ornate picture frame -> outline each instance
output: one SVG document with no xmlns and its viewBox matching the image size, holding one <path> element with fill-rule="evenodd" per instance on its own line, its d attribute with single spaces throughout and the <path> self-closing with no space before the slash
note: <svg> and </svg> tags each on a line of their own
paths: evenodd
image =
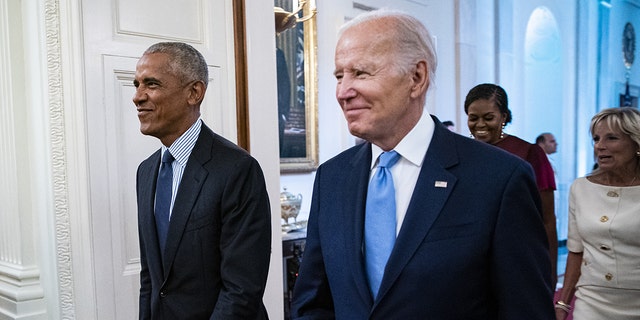
<svg viewBox="0 0 640 320">
<path fill-rule="evenodd" d="M 274 0 L 274 6 L 291 14 L 290 19 L 296 19 L 296 23 L 288 24 L 287 29 L 276 33 L 276 45 L 278 65 L 278 88 L 280 156 L 280 173 L 310 172 L 315 170 L 318 165 L 318 149 L 317 62 L 317 42 L 315 8 L 310 1 L 284 0 Z"/>
</svg>

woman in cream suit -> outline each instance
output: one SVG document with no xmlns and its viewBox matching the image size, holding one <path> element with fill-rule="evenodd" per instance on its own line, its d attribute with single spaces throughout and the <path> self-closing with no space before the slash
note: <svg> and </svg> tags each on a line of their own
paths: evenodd
<svg viewBox="0 0 640 320">
<path fill-rule="evenodd" d="M 599 167 L 592 174 L 575 180 L 571 187 L 569 207 L 569 230 L 567 244 L 569 251 L 563 288 L 559 299 L 556 303 L 556 319 L 564 320 L 572 310 L 574 319 L 578 320 L 591 319 L 640 319 L 640 239 L 639 235 L 640 225 L 640 111 L 633 108 L 623 107 L 603 110 L 592 118 L 590 129 L 593 139 L 595 156 Z M 575 311 L 569 303 L 576 294 Z"/>
</svg>

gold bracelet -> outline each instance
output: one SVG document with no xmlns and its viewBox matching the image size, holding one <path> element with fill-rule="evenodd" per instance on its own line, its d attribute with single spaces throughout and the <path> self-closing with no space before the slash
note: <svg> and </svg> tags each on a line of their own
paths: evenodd
<svg viewBox="0 0 640 320">
<path fill-rule="evenodd" d="M 560 300 L 556 302 L 555 307 L 556 309 L 560 309 L 568 313 L 571 311 L 572 307 L 568 304 L 563 301 Z"/>
</svg>

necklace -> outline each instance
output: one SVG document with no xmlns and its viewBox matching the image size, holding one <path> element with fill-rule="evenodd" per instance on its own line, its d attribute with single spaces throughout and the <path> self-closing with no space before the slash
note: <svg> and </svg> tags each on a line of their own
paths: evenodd
<svg viewBox="0 0 640 320">
<path fill-rule="evenodd" d="M 628 187 L 633 185 L 633 184 L 636 180 L 638 176 L 636 174 L 630 182 L 626 183 L 623 181 L 622 180 L 619 184 L 613 183 L 612 184 L 611 178 L 606 176 L 600 177 L 600 179 L 601 183 L 607 186 L 616 187 Z"/>
<path fill-rule="evenodd" d="M 613 190 L 611 190 L 607 192 L 607 196 L 610 197 L 618 197 L 620 196 L 618 192 Z M 624 187 L 627 187 L 632 186 L 635 181 L 637 177 L 638 176 L 634 176 L 632 180 Z"/>
</svg>

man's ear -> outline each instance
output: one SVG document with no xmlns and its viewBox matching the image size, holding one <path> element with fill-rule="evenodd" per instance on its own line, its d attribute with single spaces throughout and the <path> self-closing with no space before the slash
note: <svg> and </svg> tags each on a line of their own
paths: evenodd
<svg viewBox="0 0 640 320">
<path fill-rule="evenodd" d="M 202 101 L 203 100 L 206 89 L 206 88 L 205 84 L 201 81 L 194 81 L 194 82 L 190 84 L 187 88 L 188 92 L 189 90 L 188 103 L 191 105 L 199 105 Z"/>
<path fill-rule="evenodd" d="M 419 61 L 416 65 L 415 69 L 412 75 L 412 79 L 414 83 L 413 82 L 411 97 L 418 97 L 427 91 L 430 82 L 427 64 L 426 65 L 426 61 Z"/>
</svg>

